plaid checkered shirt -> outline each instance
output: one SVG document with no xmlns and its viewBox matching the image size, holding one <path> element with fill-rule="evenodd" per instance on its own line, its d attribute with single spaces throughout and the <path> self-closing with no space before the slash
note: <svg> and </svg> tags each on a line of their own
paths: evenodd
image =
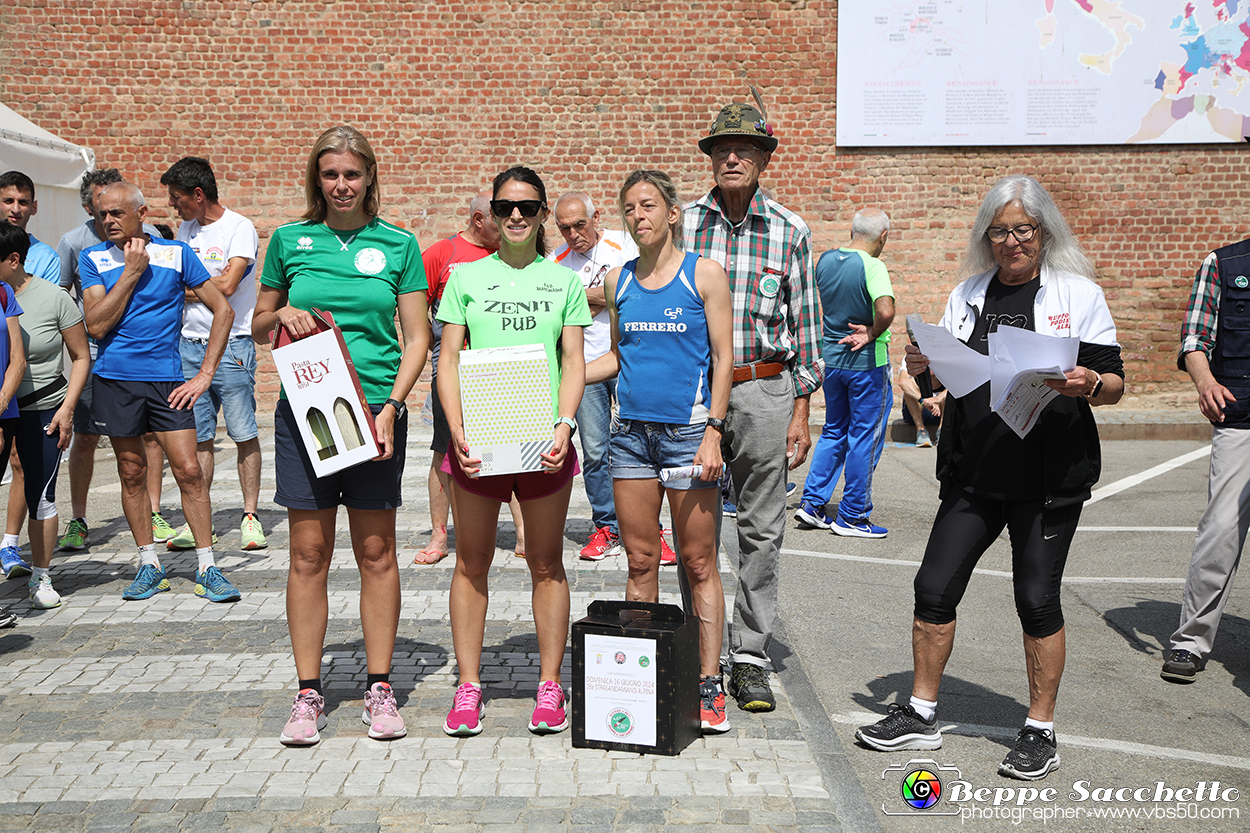
<svg viewBox="0 0 1250 833">
<path fill-rule="evenodd" d="M 728 275 L 732 296 L 734 324 L 734 365 L 768 361 L 784 362 L 792 374 L 796 396 L 808 395 L 822 386 L 824 363 L 820 353 L 821 325 L 819 297 L 814 284 L 810 229 L 800 217 L 756 190 L 743 221 L 735 226 L 725 216 L 720 199 L 720 188 L 716 187 L 702 198 L 684 206 L 684 248 L 723 265 Z"/>
<path fill-rule="evenodd" d="M 1202 351 L 1209 361 L 1214 348 L 1221 294 L 1217 255 L 1213 251 L 1205 258 L 1196 275 L 1183 323 L 1181 344 L 1178 359 L 1178 369 L 1185 370 L 1184 355 L 1189 352 Z"/>
</svg>

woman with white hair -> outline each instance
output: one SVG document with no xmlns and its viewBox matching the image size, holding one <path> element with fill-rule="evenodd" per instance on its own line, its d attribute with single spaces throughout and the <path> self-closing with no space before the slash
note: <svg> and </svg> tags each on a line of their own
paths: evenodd
<svg viewBox="0 0 1250 833">
<path fill-rule="evenodd" d="M 991 409 L 988 382 L 964 397 L 949 397 L 936 465 L 941 502 L 915 583 L 913 635 L 914 679 L 910 702 L 891 705 L 886 718 L 855 733 L 862 743 L 877 750 L 939 749 L 943 740 L 936 721 L 937 691 L 954 643 L 956 609 L 979 558 L 1006 527 L 1010 537 L 1016 608 L 1021 622 L 1029 687 L 1029 709 L 1024 728 L 998 770 L 1001 775 L 1027 780 L 1041 779 L 1060 764 L 1052 720 L 1065 657 L 1065 630 L 1059 595 L 1062 575 L 1081 509 L 1100 473 L 1100 445 L 1090 406 L 1116 404 L 1123 392 L 1123 366 L 1114 323 L 1091 265 L 1048 192 L 1033 178 L 1017 175 L 1001 179 L 985 197 L 972 227 L 962 267 L 970 276 L 952 291 L 940 325 L 982 354 L 988 354 L 988 334 L 1003 326 L 1015 326 L 1051 336 L 1080 339 L 1077 366 L 1061 381 L 1045 383 L 1060 394 L 1047 404 L 1034 428 L 1022 439 Z M 929 359 L 910 344 L 906 348 L 908 372 L 915 377 L 928 367 Z"/>
</svg>

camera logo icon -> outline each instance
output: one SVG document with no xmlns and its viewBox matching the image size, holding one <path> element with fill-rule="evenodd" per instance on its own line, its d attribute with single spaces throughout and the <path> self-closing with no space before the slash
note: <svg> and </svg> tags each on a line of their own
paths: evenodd
<svg viewBox="0 0 1250 833">
<path fill-rule="evenodd" d="M 899 777 L 898 798 L 891 802 L 882 802 L 882 813 L 889 815 L 957 815 L 960 811 L 959 806 L 943 803 L 944 783 L 960 780 L 962 772 L 956 767 L 943 765 L 931 759 L 913 759 L 902 765 L 893 765 L 883 770 L 882 779 L 887 781 Z"/>
</svg>

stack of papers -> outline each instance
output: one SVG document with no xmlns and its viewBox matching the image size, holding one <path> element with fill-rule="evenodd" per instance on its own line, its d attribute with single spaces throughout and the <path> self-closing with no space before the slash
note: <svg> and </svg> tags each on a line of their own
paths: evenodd
<svg viewBox="0 0 1250 833">
<path fill-rule="evenodd" d="M 955 397 L 965 396 L 989 381 L 991 408 L 1022 438 L 1032 429 L 1046 404 L 1059 394 L 1044 383 L 1048 379 L 1065 380 L 1065 372 L 1076 368 L 1079 339 L 1050 336 L 1014 327 L 1002 327 L 988 335 L 989 355 L 983 355 L 961 342 L 949 331 L 939 326 L 915 322 L 913 328 L 918 347 L 929 359 L 932 371 Z"/>
</svg>

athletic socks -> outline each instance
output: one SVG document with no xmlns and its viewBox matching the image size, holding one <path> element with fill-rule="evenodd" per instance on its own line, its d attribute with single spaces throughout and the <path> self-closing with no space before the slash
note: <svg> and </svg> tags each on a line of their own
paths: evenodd
<svg viewBox="0 0 1250 833">
<path fill-rule="evenodd" d="M 920 717 L 926 721 L 931 721 L 936 713 L 937 701 L 926 701 L 913 696 L 910 699 L 910 705 L 917 713 Z"/>
<path fill-rule="evenodd" d="M 0 546 L 5 548 L 12 547 L 18 547 L 20 538 L 19 539 L 19 534 L 4 534 L 3 541 Z"/>
<path fill-rule="evenodd" d="M 316 692 L 319 696 L 322 695 L 322 684 L 320 678 L 316 678 L 312 679 L 299 679 L 299 690 L 311 689 Z"/>
<path fill-rule="evenodd" d="M 1030 718 L 1026 718 L 1025 724 L 1026 726 L 1048 731 L 1053 734 L 1053 728 L 1054 724 L 1053 720 L 1046 722 L 1041 721 Z"/>
<path fill-rule="evenodd" d="M 161 565 L 157 554 L 156 543 L 145 545 L 139 547 L 139 556 L 140 566 L 145 565 L 150 565 L 159 569 Z"/>
<path fill-rule="evenodd" d="M 387 683 L 389 686 L 389 672 L 380 674 L 367 673 L 366 689 L 371 690 L 373 685 L 379 682 Z"/>
<path fill-rule="evenodd" d="M 32 572 L 34 581 L 37 583 L 41 578 L 50 574 L 50 568 L 43 568 L 36 566 L 32 566 Z"/>
<path fill-rule="evenodd" d="M 196 548 L 195 552 L 198 560 L 198 573 L 203 573 L 210 567 L 215 567 L 214 551 L 212 546 L 204 548 Z"/>
</svg>

